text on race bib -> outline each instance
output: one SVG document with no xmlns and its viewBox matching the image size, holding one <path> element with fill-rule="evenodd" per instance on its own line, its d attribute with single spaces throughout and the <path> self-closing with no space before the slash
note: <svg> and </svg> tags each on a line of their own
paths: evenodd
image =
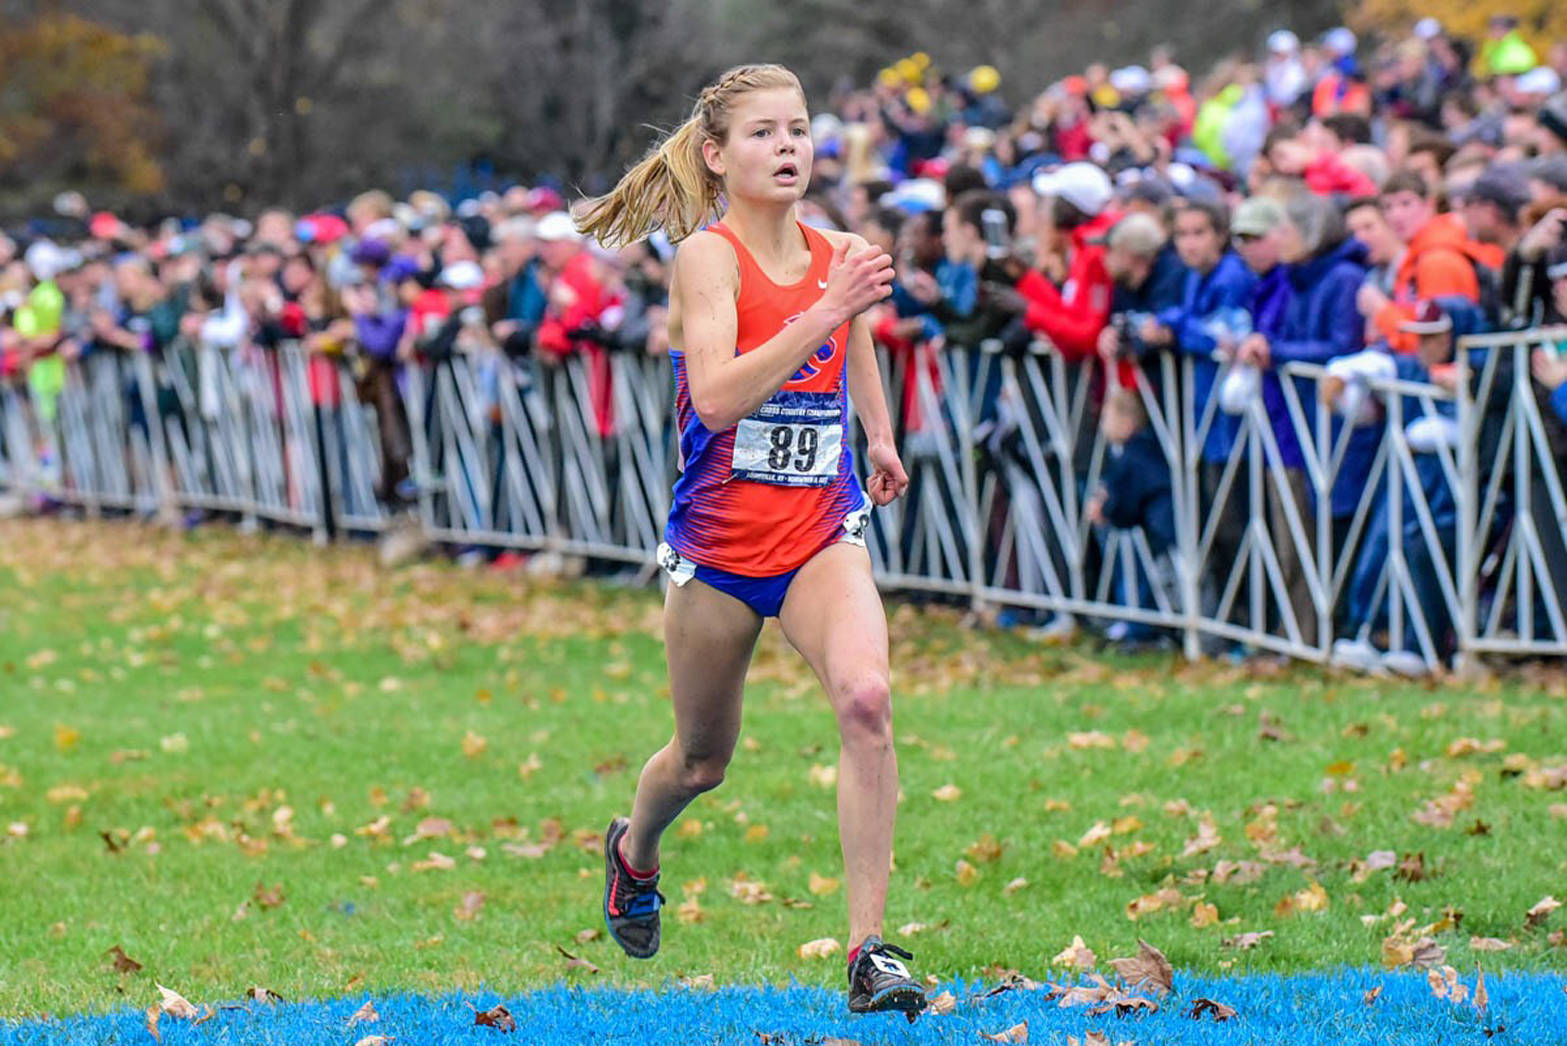
<svg viewBox="0 0 1567 1046">
<path fill-rule="evenodd" d="M 781 391 L 737 425 L 732 460 L 732 476 L 737 479 L 788 486 L 828 486 L 836 476 L 842 454 L 843 424 L 838 394 L 829 392 Z"/>
</svg>

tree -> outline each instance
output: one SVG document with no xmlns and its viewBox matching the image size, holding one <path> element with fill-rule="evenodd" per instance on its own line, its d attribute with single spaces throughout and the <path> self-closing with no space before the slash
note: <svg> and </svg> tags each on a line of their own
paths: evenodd
<svg viewBox="0 0 1567 1046">
<path fill-rule="evenodd" d="M 159 39 L 147 34 L 127 35 L 74 15 L 56 12 L 0 26 L 0 186 L 16 208 L 35 212 L 59 188 L 86 188 L 111 197 L 156 194 L 164 188 L 164 172 L 155 155 L 162 133 L 157 113 L 148 102 L 151 63 L 163 52 Z"/>
</svg>

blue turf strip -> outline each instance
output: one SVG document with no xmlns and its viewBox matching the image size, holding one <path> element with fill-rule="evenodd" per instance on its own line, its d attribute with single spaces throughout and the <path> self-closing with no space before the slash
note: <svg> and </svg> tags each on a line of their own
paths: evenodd
<svg viewBox="0 0 1567 1046">
<path fill-rule="evenodd" d="M 493 1043 L 583 1044 L 805 1046 L 836 1038 L 868 1044 L 984 1044 L 981 1034 L 997 1034 L 1026 1019 L 1030 1043 L 1066 1043 L 1066 1036 L 1099 1031 L 1112 1043 L 1289 1046 L 1359 1046 L 1373 1044 L 1514 1044 L 1526 1046 L 1567 1043 L 1567 974 L 1487 974 L 1489 1004 L 1484 1018 L 1469 1003 L 1457 1006 L 1434 997 L 1424 975 L 1352 970 L 1287 977 L 1206 978 L 1177 973 L 1177 993 L 1167 997 L 1160 1012 L 1139 1017 L 1087 1016 L 1082 1009 L 1063 1009 L 1039 992 L 1016 990 L 985 999 L 977 986 L 947 985 L 959 1001 L 953 1015 L 923 1017 L 912 1027 L 898 1014 L 855 1017 L 846 1012 L 843 995 L 816 988 L 729 988 L 713 991 L 675 987 L 658 992 L 556 987 L 511 997 L 450 995 L 435 999 L 404 995 L 373 998 L 381 1020 L 348 1028 L 347 1020 L 369 997 L 272 1005 L 250 1002 L 247 1010 L 222 1011 L 200 1026 L 164 1017 L 159 1026 L 164 1046 L 351 1046 L 369 1034 L 392 1036 L 393 1046 Z M 0 1022 L 0 1046 L 151 1044 L 143 1012 L 128 1011 L 110 1015 L 35 1022 Z M 500 1001 L 517 1020 L 516 1035 L 474 1025 L 474 1008 L 487 1009 Z M 1235 1006 L 1239 1016 L 1223 1023 L 1186 1016 L 1198 996 Z M 1382 994 L 1368 1006 L 1362 997 L 1378 985 Z M 1463 978 L 1472 989 L 1474 971 Z"/>
</svg>

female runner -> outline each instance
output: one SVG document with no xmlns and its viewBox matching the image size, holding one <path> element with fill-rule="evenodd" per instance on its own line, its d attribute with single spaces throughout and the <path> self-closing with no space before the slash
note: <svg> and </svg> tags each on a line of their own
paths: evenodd
<svg viewBox="0 0 1567 1046">
<path fill-rule="evenodd" d="M 896 451 L 864 310 L 890 294 L 892 259 L 855 235 L 808 228 L 794 210 L 810 179 L 813 153 L 805 95 L 794 73 L 773 64 L 734 68 L 702 91 L 691 118 L 583 213 L 579 226 L 608 244 L 632 243 L 660 225 L 679 244 L 670 291 L 669 321 L 682 465 L 659 559 L 669 578 L 664 629 L 676 728 L 672 740 L 649 759 L 641 773 L 630 818 L 615 818 L 606 832 L 605 916 L 612 936 L 631 957 L 650 958 L 660 945 L 659 847 L 662 834 L 695 797 L 720 785 L 739 735 L 744 679 L 763 620 L 773 616 L 826 688 L 840 731 L 838 812 L 849 904 L 849 1008 L 854 1011 L 901 1010 L 912 1017 L 925 1007 L 924 992 L 901 961 L 911 955 L 881 939 L 898 784 L 892 734 L 886 620 L 862 537 L 870 508 L 856 478 L 847 431 L 848 392 L 868 438 L 870 500 L 881 506 L 903 493 L 908 481 Z"/>
</svg>

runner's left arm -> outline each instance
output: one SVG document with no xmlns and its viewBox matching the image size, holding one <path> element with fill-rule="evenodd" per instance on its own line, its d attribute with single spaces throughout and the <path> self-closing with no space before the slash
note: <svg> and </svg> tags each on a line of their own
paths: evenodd
<svg viewBox="0 0 1567 1046">
<path fill-rule="evenodd" d="M 909 482 L 894 445 L 893 432 L 874 346 L 866 317 L 862 314 L 851 320 L 846 363 L 850 397 L 867 438 L 867 457 L 873 471 L 868 481 L 868 492 L 877 505 L 884 505 L 904 492 Z"/>
</svg>

